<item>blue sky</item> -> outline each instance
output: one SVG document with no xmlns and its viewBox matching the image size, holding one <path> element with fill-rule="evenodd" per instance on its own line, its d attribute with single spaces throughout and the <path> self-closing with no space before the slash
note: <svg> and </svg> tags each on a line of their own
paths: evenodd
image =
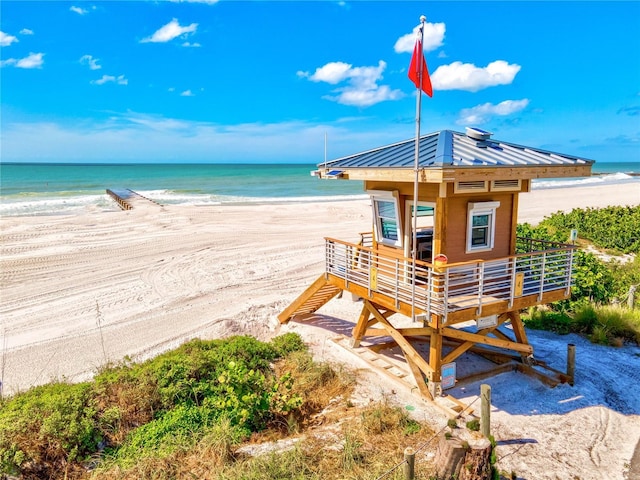
<svg viewBox="0 0 640 480">
<path fill-rule="evenodd" d="M 317 163 L 323 161 L 325 133 L 329 159 L 414 137 L 415 129 L 415 87 L 406 76 L 420 15 L 426 15 L 425 51 L 434 91 L 433 98 L 422 96 L 422 133 L 475 126 L 493 132 L 498 139 L 604 161 L 640 161 L 640 2 L 547 2 L 269 1 L 5 1 L 0 2 L 1 152 L 3 162 L 98 162 Z"/>
</svg>

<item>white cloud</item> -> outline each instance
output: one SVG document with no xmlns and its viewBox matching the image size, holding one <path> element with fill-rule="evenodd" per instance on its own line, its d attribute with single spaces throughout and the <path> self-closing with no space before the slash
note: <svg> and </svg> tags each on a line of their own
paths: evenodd
<svg viewBox="0 0 640 480">
<path fill-rule="evenodd" d="M 100 59 L 93 58 L 92 55 L 85 55 L 80 58 L 80 63 L 84 65 L 88 65 L 91 70 L 97 70 L 103 68 L 97 63 Z"/>
<path fill-rule="evenodd" d="M 108 83 L 115 83 L 119 85 L 126 85 L 128 84 L 128 80 L 123 76 L 125 75 L 120 75 L 117 77 L 109 75 L 103 75 L 100 79 L 90 82 L 98 85 L 102 85 Z"/>
<path fill-rule="evenodd" d="M 324 82 L 332 84 L 336 84 L 348 78 L 350 70 L 351 70 L 353 65 L 342 62 L 331 62 L 321 67 L 317 68 L 314 74 L 310 75 L 306 72 L 297 72 L 298 76 L 302 77 L 306 77 L 315 82 Z"/>
<path fill-rule="evenodd" d="M 26 57 L 21 59 L 17 59 L 11 58 L 0 62 L 0 66 L 14 66 L 18 68 L 28 69 L 41 68 L 43 64 L 43 53 L 30 53 L 30 55 Z"/>
<path fill-rule="evenodd" d="M 181 45 L 184 47 L 193 47 L 198 48 L 196 47 L 201 47 L 201 44 L 197 42 L 192 43 L 188 42 L 185 42 Z"/>
<path fill-rule="evenodd" d="M 181 93 L 180 92 L 180 96 L 188 97 L 192 97 L 196 95 L 189 89 L 187 90 L 186 90 Z"/>
<path fill-rule="evenodd" d="M 9 46 L 13 43 L 19 41 L 17 37 L 7 34 L 1 31 L 0 32 L 0 46 L 4 47 L 5 46 Z"/>
<path fill-rule="evenodd" d="M 383 78 L 382 74 L 386 67 L 386 63 L 380 60 L 378 66 L 360 67 L 354 67 L 350 64 L 342 62 L 331 62 L 317 69 L 313 74 L 301 71 L 297 72 L 298 77 L 307 78 L 314 82 L 323 82 L 336 85 L 342 82 L 347 82 L 346 86 L 337 88 L 333 92 L 338 95 L 327 95 L 322 98 L 346 105 L 365 107 L 389 100 L 397 100 L 405 95 L 399 90 L 392 90 L 388 85 L 379 85 L 378 82 Z"/>
<path fill-rule="evenodd" d="M 21 32 L 18 32 L 22 35 L 32 35 L 35 33 L 32 30 L 25 28 L 19 31 Z"/>
<path fill-rule="evenodd" d="M 459 125 L 478 125 L 486 123 L 494 116 L 506 116 L 520 111 L 527 107 L 529 103 L 529 99 L 522 99 L 520 100 L 506 100 L 496 105 L 489 103 L 482 104 L 468 109 L 463 109 L 460 113 L 460 118 L 455 122 Z"/>
<path fill-rule="evenodd" d="M 30 53 L 29 56 L 21 59 L 17 61 L 16 67 L 21 68 L 29 69 L 36 68 L 41 68 L 43 64 L 43 59 L 44 53 Z"/>
<path fill-rule="evenodd" d="M 197 30 L 198 25 L 197 23 L 193 23 L 187 26 L 181 26 L 176 18 L 174 18 L 168 23 L 160 28 L 152 35 L 141 40 L 141 43 L 166 43 L 178 37 L 193 33 Z"/>
<path fill-rule="evenodd" d="M 425 52 L 432 51 L 443 45 L 443 42 L 446 30 L 446 25 L 443 23 L 425 23 L 423 42 L 423 49 Z M 412 53 L 414 49 L 415 44 L 420 25 L 419 25 L 414 28 L 412 33 L 406 34 L 400 37 L 396 42 L 394 46 L 395 53 Z"/>
<path fill-rule="evenodd" d="M 458 61 L 448 65 L 439 66 L 431 76 L 431 80 L 434 90 L 462 90 L 474 92 L 486 88 L 498 85 L 506 85 L 512 83 L 516 75 L 521 69 L 520 65 L 514 64 L 510 64 L 502 60 L 498 60 L 488 64 L 485 68 L 481 68 L 469 63 L 463 63 Z"/>
<path fill-rule="evenodd" d="M 88 13 L 88 10 L 76 6 L 72 6 L 71 8 L 70 6 L 70 11 L 74 12 L 80 15 L 84 15 Z"/>
<path fill-rule="evenodd" d="M 401 99 L 405 95 L 399 90 L 391 90 L 387 84 L 371 89 L 346 88 L 339 90 L 339 95 L 335 96 L 329 95 L 324 96 L 323 98 L 337 102 L 346 105 L 365 107 L 371 106 L 384 101 Z"/>
</svg>

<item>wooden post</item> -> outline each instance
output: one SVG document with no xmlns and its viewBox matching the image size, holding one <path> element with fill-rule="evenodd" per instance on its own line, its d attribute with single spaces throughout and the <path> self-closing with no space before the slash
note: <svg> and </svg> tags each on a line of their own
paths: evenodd
<svg viewBox="0 0 640 480">
<path fill-rule="evenodd" d="M 568 383 L 572 386 L 574 385 L 575 369 L 575 344 L 567 344 L 567 376 L 570 378 Z"/>
<path fill-rule="evenodd" d="M 406 480 L 415 480 L 415 450 L 411 447 L 407 447 L 404 451 L 404 458 L 405 462 L 404 467 L 404 476 Z"/>
<path fill-rule="evenodd" d="M 490 420 L 491 398 L 491 386 L 487 384 L 481 384 L 481 433 L 488 439 L 490 435 Z"/>
<path fill-rule="evenodd" d="M 637 289 L 637 285 L 631 285 L 629 289 L 628 296 L 628 308 L 633 311 L 634 306 L 636 290 Z"/>
<path fill-rule="evenodd" d="M 444 434 L 440 439 L 436 452 L 434 461 L 436 477 L 446 479 L 454 478 L 460 480 L 489 480 L 491 477 L 491 466 L 490 459 L 492 448 L 490 441 L 485 438 L 468 438 L 464 440 L 455 436 L 448 439 Z"/>
</svg>

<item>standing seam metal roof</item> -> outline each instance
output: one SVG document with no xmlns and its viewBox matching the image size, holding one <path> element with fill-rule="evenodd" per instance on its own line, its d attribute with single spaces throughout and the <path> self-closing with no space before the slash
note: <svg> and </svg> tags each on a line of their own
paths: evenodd
<svg viewBox="0 0 640 480">
<path fill-rule="evenodd" d="M 554 166 L 589 165 L 595 161 L 578 157 L 515 144 L 492 139 L 478 140 L 463 133 L 447 130 L 421 135 L 419 145 L 419 168 L 440 167 L 482 167 Z M 326 163 L 327 168 L 413 168 L 415 160 L 415 139 L 409 139 L 401 142 L 333 160 Z M 324 162 L 317 166 L 325 166 Z"/>
</svg>

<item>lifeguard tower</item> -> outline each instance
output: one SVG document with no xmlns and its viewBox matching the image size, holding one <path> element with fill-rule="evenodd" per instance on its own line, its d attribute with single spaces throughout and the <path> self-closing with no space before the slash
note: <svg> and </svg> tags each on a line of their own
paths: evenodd
<svg viewBox="0 0 640 480">
<path fill-rule="evenodd" d="M 362 299 L 363 308 L 352 332 L 351 347 L 357 347 L 366 340 L 387 337 L 390 341 L 377 344 L 376 349 L 400 347 L 421 392 L 428 399 L 441 394 L 442 368 L 470 350 L 487 355 L 503 352 L 527 366 L 534 358 L 518 311 L 524 308 L 568 298 L 570 294 L 574 245 L 519 238 L 516 234 L 519 194 L 531 191 L 532 179 L 590 176 L 593 161 L 492 139 L 490 132 L 468 127 L 465 133 L 444 130 L 405 141 L 323 163 L 315 173 L 320 179 L 361 180 L 372 201 L 373 232 L 362 233 L 358 244 L 331 238 L 325 238 L 326 268 L 316 281 L 279 315 L 279 321 L 302 320 L 344 290 Z M 395 321 L 395 314 L 403 315 L 404 322 Z M 414 155 L 419 144 L 417 168 Z M 429 346 L 420 353 L 419 344 Z"/>
</svg>

